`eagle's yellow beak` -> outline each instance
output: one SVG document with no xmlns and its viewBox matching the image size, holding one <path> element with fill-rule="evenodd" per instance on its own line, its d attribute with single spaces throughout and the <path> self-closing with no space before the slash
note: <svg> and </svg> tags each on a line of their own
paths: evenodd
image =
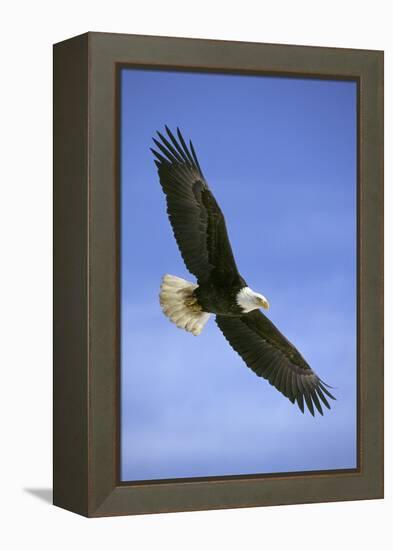
<svg viewBox="0 0 393 550">
<path fill-rule="evenodd" d="M 268 310 L 270 306 L 268 300 L 265 298 L 263 297 L 259 299 L 260 306 L 265 309 Z"/>
</svg>

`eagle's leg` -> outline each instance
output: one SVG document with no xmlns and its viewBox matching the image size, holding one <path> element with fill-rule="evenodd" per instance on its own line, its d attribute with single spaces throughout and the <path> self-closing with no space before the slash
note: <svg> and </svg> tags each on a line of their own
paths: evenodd
<svg viewBox="0 0 393 550">
<path fill-rule="evenodd" d="M 184 299 L 184 303 L 187 307 L 191 311 L 198 313 L 202 312 L 202 308 L 198 302 L 197 297 L 196 297 L 193 292 L 191 295 L 187 295 Z"/>
</svg>

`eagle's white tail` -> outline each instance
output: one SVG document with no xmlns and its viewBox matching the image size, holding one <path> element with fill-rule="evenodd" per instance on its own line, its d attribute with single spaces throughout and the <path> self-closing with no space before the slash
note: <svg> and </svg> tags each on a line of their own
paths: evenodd
<svg viewBox="0 0 393 550">
<path fill-rule="evenodd" d="M 170 275 L 164 275 L 160 289 L 160 304 L 164 313 L 177 327 L 182 328 L 196 336 L 200 334 L 204 326 L 210 317 L 209 313 L 203 312 L 192 292 L 197 288 L 197 286 L 181 278 Z"/>
</svg>

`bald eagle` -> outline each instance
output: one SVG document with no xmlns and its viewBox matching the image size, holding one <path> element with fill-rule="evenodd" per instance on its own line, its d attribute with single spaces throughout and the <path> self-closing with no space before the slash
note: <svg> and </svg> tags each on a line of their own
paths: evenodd
<svg viewBox="0 0 393 550">
<path fill-rule="evenodd" d="M 329 391 L 330 387 L 321 380 L 298 351 L 260 310 L 270 308 L 265 296 L 252 290 L 238 271 L 229 239 L 223 214 L 204 177 L 191 140 L 187 145 L 179 129 L 176 137 L 166 125 L 167 138 L 158 131 L 158 139 L 153 138 L 157 150 L 152 148 L 161 186 L 166 197 L 168 215 L 179 250 L 187 268 L 198 280 L 195 284 L 171 275 L 164 275 L 160 292 L 160 304 L 165 315 L 179 327 L 195 335 L 199 335 L 211 314 L 215 314 L 215 321 L 230 345 L 257 375 L 264 378 L 303 412 L 305 402 L 310 412 L 314 417 L 314 407 L 323 415 L 322 404 L 331 409 L 327 398 L 335 399 Z"/>
</svg>

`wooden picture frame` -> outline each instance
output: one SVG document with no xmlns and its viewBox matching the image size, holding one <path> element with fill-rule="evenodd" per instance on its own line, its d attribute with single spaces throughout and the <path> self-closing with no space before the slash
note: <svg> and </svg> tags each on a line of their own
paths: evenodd
<svg viewBox="0 0 393 550">
<path fill-rule="evenodd" d="M 295 46 L 98 33 L 88 33 L 54 45 L 54 423 L 54 504 L 89 517 L 365 499 L 383 498 L 383 52 L 377 51 Z M 131 483 L 119 482 L 119 251 L 118 74 L 121 66 L 132 66 L 232 73 L 282 75 L 356 80 L 358 88 L 358 126 L 357 271 L 358 293 L 357 309 L 358 389 L 358 468 L 351 470 L 211 478 Z"/>
</svg>

